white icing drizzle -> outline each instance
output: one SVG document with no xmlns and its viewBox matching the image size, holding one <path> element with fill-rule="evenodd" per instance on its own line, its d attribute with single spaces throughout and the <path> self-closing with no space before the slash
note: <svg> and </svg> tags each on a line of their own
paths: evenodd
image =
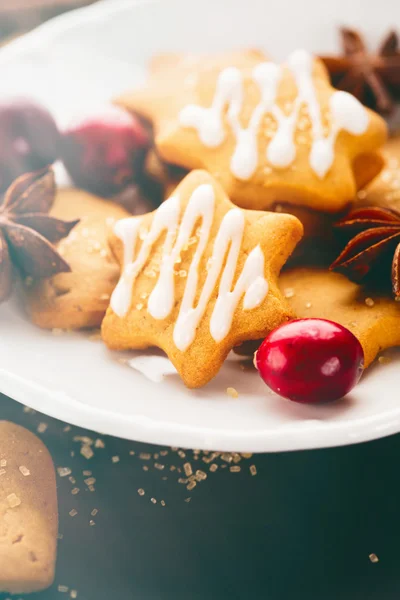
<svg viewBox="0 0 400 600">
<path fill-rule="evenodd" d="M 235 137 L 236 143 L 230 166 L 232 174 L 240 180 L 248 180 L 255 172 L 259 163 L 258 132 L 265 114 L 270 113 L 277 121 L 277 128 L 267 148 L 266 158 L 273 167 L 286 168 L 292 164 L 296 156 L 296 145 L 294 139 L 300 108 L 303 104 L 307 106 L 312 128 L 312 141 L 309 158 L 311 168 L 320 179 L 324 178 L 334 162 L 334 148 L 337 136 L 342 129 L 354 135 L 361 135 L 367 130 L 369 117 L 367 112 L 358 100 L 346 92 L 336 91 L 331 95 L 329 103 L 332 124 L 329 134 L 325 136 L 322 125 L 321 110 L 317 97 L 312 77 L 313 57 L 304 50 L 297 50 L 288 57 L 287 65 L 293 75 L 298 91 L 291 113 L 286 116 L 277 103 L 278 88 L 283 74 L 283 67 L 270 62 L 261 63 L 253 68 L 252 77 L 260 91 L 260 99 L 251 116 L 247 127 L 242 126 L 240 116 L 244 102 L 244 88 L 243 75 L 238 68 L 230 67 L 223 70 L 219 75 L 213 100 L 209 108 L 196 105 L 188 105 L 181 110 L 179 117 L 180 124 L 185 127 L 195 128 L 201 141 L 206 147 L 219 147 L 226 140 L 226 131 L 224 123 L 224 110 L 228 107 L 226 118 Z"/>
<path fill-rule="evenodd" d="M 252 310 L 262 303 L 268 292 L 268 284 L 264 276 L 264 254 L 258 244 L 250 253 L 232 290 L 245 226 L 245 219 L 242 211 L 237 208 L 230 209 L 223 217 L 215 239 L 206 277 L 196 305 L 195 301 L 199 283 L 199 264 L 209 242 L 215 211 L 215 195 L 212 185 L 202 184 L 194 190 L 180 221 L 180 204 L 178 196 L 173 196 L 163 203 L 155 213 L 150 229 L 137 251 L 138 234 L 142 219 L 138 218 L 127 218 L 116 223 L 114 231 L 123 243 L 124 249 L 123 272 L 111 298 L 111 307 L 118 316 L 124 317 L 130 309 L 136 279 L 146 264 L 154 244 L 162 232 L 166 230 L 166 238 L 163 246 L 161 263 L 157 281 L 148 299 L 147 311 L 156 319 L 162 320 L 169 316 L 175 305 L 175 276 L 174 269 L 181 252 L 188 243 L 196 223 L 201 218 L 199 239 L 188 270 L 186 284 L 173 334 L 174 343 L 180 351 L 186 350 L 194 340 L 197 328 L 205 312 L 219 278 L 218 294 L 210 320 L 210 334 L 216 342 L 222 341 L 229 333 L 236 308 L 243 295 L 243 310 Z"/>
</svg>

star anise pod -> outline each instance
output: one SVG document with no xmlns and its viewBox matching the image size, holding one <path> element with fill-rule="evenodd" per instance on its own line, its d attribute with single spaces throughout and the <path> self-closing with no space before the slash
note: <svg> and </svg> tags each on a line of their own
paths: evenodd
<svg viewBox="0 0 400 600">
<path fill-rule="evenodd" d="M 329 269 L 340 272 L 356 283 L 362 283 L 371 277 L 377 278 L 381 282 L 390 272 L 393 292 L 396 298 L 400 298 L 400 212 L 391 209 L 376 207 L 359 208 L 354 211 L 336 225 L 337 229 L 351 239 Z"/>
<path fill-rule="evenodd" d="M 341 28 L 340 32 L 343 56 L 321 56 L 331 76 L 332 82 L 335 87 L 349 92 L 358 98 L 361 102 L 383 114 L 390 114 L 394 108 L 395 102 L 400 96 L 400 39 L 395 31 L 390 32 L 384 40 L 377 52 L 373 53 L 369 51 L 362 37 L 355 29 Z"/>
<path fill-rule="evenodd" d="M 66 222 L 48 215 L 54 200 L 56 191 L 54 174 L 51 168 L 46 168 L 37 172 L 23 175 L 16 180 L 8 189 L 4 195 L 0 207 L 0 302 L 5 300 L 10 294 L 12 285 L 12 274 L 14 266 L 24 277 L 30 276 L 35 279 L 50 277 L 60 272 L 69 272 L 70 268 L 67 262 L 62 258 L 53 245 L 68 234 L 79 221 Z"/>
</svg>

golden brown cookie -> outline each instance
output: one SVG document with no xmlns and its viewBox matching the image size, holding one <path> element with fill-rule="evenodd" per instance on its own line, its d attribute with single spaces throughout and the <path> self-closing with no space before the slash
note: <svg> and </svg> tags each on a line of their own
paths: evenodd
<svg viewBox="0 0 400 600">
<path fill-rule="evenodd" d="M 205 168 L 222 184 L 232 201 L 244 208 L 267 209 L 277 202 L 303 206 L 318 211 L 339 213 L 353 200 L 358 186 L 363 185 L 378 173 L 382 164 L 378 151 L 386 139 L 386 125 L 379 116 L 365 108 L 352 95 L 332 89 L 326 70 L 321 62 L 301 49 L 291 54 L 284 65 L 261 61 L 259 56 L 249 53 L 222 56 L 175 61 L 169 67 L 152 70 L 147 86 L 118 98 L 117 103 L 127 109 L 139 113 L 153 123 L 157 149 L 164 160 L 188 169 Z"/>
<path fill-rule="evenodd" d="M 121 207 L 112 202 L 75 189 L 65 189 L 58 192 L 51 214 L 63 219 L 81 218 L 80 222 L 67 237 L 58 244 L 58 250 L 69 264 L 73 272 L 59 274 L 49 279 L 25 282 L 26 302 L 28 310 L 33 322 L 43 328 L 72 329 L 99 327 L 109 303 L 110 296 L 118 280 L 119 274 L 119 267 L 109 249 L 107 239 L 110 223 L 125 217 L 129 214 Z"/>
<path fill-rule="evenodd" d="M 194 171 L 185 178 L 172 196 L 153 213 L 140 218 L 125 219 L 116 224 L 111 241 L 111 246 L 123 268 L 122 276 L 112 296 L 110 306 L 102 326 L 102 338 L 110 349 L 140 349 L 155 345 L 165 351 L 188 387 L 201 387 L 215 376 L 232 347 L 247 339 L 257 339 L 290 317 L 286 304 L 278 289 L 277 279 L 280 269 L 302 235 L 302 226 L 294 216 L 241 210 L 231 203 L 218 183 L 206 171 Z"/>
<path fill-rule="evenodd" d="M 35 592 L 49 587 L 53 583 L 56 556 L 58 517 L 55 473 L 52 460 L 45 446 L 35 435 L 23 428 L 10 422 L 0 421 L 0 592 L 19 593 Z"/>
<path fill-rule="evenodd" d="M 400 344 L 400 304 L 396 302 L 388 295 L 381 295 L 349 281 L 343 275 L 322 269 L 305 267 L 291 269 L 282 273 L 279 282 L 282 293 L 288 300 L 293 310 L 298 318 L 314 317 L 327 319 L 340 323 L 351 331 L 359 340 L 364 350 L 365 358 L 365 366 L 369 366 L 380 351 Z"/>
<path fill-rule="evenodd" d="M 369 186 L 358 192 L 358 197 L 357 208 L 367 206 L 375 206 L 393 209 L 400 210 L 400 134 L 389 140 L 385 146 L 383 155 L 384 159 L 384 168 L 375 180 L 371 182 Z"/>
</svg>

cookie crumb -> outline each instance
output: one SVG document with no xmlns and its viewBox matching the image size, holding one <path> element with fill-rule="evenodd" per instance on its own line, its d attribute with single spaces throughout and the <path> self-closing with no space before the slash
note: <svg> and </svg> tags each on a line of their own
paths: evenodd
<svg viewBox="0 0 400 600">
<path fill-rule="evenodd" d="M 12 493 L 8 495 L 6 499 L 10 508 L 14 508 L 19 506 L 20 504 L 21 506 L 21 501 L 19 497 L 14 493 Z"/>
<path fill-rule="evenodd" d="M 29 476 L 30 474 L 30 470 L 25 466 L 21 465 L 19 468 L 19 470 L 24 477 Z"/>
<path fill-rule="evenodd" d="M 373 307 L 375 303 L 374 302 L 372 298 L 369 297 L 365 299 L 365 304 L 369 307 Z"/>
<path fill-rule="evenodd" d="M 369 558 L 372 563 L 375 563 L 379 562 L 379 558 L 378 557 L 375 553 L 371 553 L 369 556 Z"/>
<path fill-rule="evenodd" d="M 235 388 L 231 387 L 228 387 L 226 390 L 227 395 L 228 395 L 233 398 L 237 398 L 239 397 L 239 393 L 238 392 Z"/>
</svg>

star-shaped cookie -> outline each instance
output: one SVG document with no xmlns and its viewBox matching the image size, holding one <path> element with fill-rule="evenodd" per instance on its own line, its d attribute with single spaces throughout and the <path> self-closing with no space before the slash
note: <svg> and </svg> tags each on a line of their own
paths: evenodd
<svg viewBox="0 0 400 600">
<path fill-rule="evenodd" d="M 142 217 L 133 217 L 119 221 L 110 240 L 111 247 L 122 267 L 122 276 L 113 294 L 102 328 L 103 339 L 110 349 L 138 349 L 155 346 L 165 351 L 188 387 L 201 387 L 215 376 L 230 350 L 244 340 L 261 338 L 292 315 L 276 284 L 279 271 L 303 234 L 301 223 L 291 215 L 242 210 L 233 205 L 219 184 L 206 171 L 194 171 L 185 178 L 170 197 L 154 212 Z"/>
<path fill-rule="evenodd" d="M 153 123 L 157 150 L 164 160 L 188 169 L 205 168 L 218 179 L 233 202 L 244 208 L 259 209 L 271 208 L 277 201 L 304 206 L 320 211 L 334 213 L 340 211 L 353 199 L 358 187 L 372 179 L 383 166 L 378 151 L 386 139 L 386 125 L 380 117 L 364 107 L 351 95 L 331 87 L 328 75 L 322 63 L 302 49 L 292 53 L 282 66 L 261 58 L 261 54 L 253 51 L 206 58 L 170 59 L 167 64 L 157 61 L 151 70 L 147 85 L 116 100 L 118 104 L 147 118 Z"/>
<path fill-rule="evenodd" d="M 351 331 L 359 339 L 364 351 L 366 367 L 370 365 L 380 351 L 400 344 L 400 306 L 389 294 L 385 295 L 351 282 L 341 274 L 328 271 L 324 269 L 303 267 L 291 269 L 282 273 L 279 282 L 282 293 L 287 297 L 292 308 L 298 318 L 314 317 L 327 319 L 340 323 Z"/>
</svg>

